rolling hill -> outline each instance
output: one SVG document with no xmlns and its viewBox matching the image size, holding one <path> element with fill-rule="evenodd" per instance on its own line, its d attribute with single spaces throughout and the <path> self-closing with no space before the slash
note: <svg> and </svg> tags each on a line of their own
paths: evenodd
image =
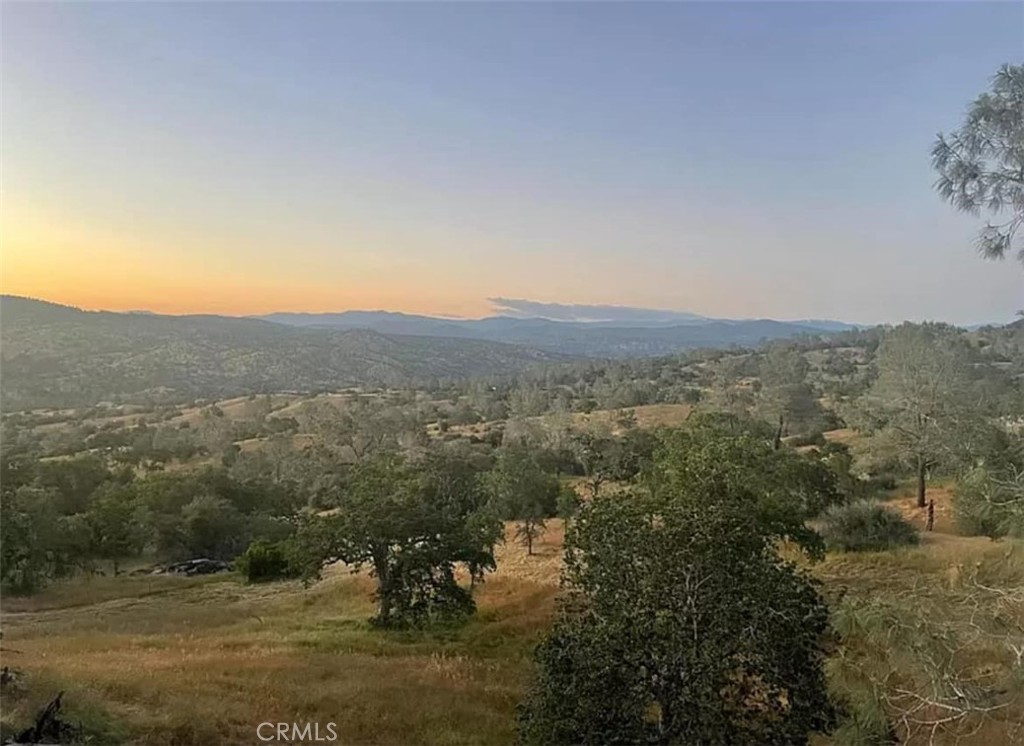
<svg viewBox="0 0 1024 746">
<path fill-rule="evenodd" d="M 148 313 L 91 312 L 47 302 L 4 295 L 0 299 L 0 397 L 6 413 L 30 408 L 83 406 L 105 401 L 179 402 L 199 398 L 217 398 L 259 391 L 311 391 L 364 385 L 397 386 L 430 379 L 510 372 L 534 364 L 569 359 L 564 354 L 497 342 L 465 338 L 386 334 L 366 329 L 301 328 L 261 320 L 211 316 L 171 316 Z"/>
</svg>

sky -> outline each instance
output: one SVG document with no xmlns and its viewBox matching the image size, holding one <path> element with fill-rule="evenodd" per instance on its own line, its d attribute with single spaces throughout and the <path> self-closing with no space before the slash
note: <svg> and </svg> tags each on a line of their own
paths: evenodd
<svg viewBox="0 0 1024 746">
<path fill-rule="evenodd" d="M 937 132 L 952 130 L 1001 64 L 1024 60 L 1024 4 L 1020 3 L 420 3 L 3 3 L 0 18 L 2 136 L 0 290 L 90 308 L 236 314 L 374 309 L 466 316 L 487 315 L 490 297 L 675 309 L 717 317 L 832 318 L 861 323 L 932 319 L 961 323 L 1010 320 L 1024 304 L 1024 272 L 1018 262 L 985 262 L 971 245 L 982 220 L 957 213 L 934 193 L 929 151 Z"/>
</svg>

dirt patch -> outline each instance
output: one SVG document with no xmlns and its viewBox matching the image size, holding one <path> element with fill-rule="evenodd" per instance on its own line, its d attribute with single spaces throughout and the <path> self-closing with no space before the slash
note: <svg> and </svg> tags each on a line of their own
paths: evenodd
<svg viewBox="0 0 1024 746">
<path fill-rule="evenodd" d="M 935 501 L 935 519 L 933 533 L 942 534 L 957 535 L 957 531 L 953 513 L 952 498 L 952 487 L 948 485 L 938 485 L 927 488 L 926 499 Z M 898 510 L 904 517 L 922 532 L 926 530 L 927 516 L 927 508 L 921 508 L 917 506 L 916 495 L 911 487 L 898 492 L 887 504 L 894 509 Z"/>
</svg>

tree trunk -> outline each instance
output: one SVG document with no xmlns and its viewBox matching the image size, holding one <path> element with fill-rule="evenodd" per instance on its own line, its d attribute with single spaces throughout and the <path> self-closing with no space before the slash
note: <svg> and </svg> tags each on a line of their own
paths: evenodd
<svg viewBox="0 0 1024 746">
<path fill-rule="evenodd" d="M 386 590 L 382 589 L 380 593 L 379 601 L 378 622 L 381 626 L 385 627 L 389 626 L 391 613 L 391 600 L 390 593 Z"/>
<path fill-rule="evenodd" d="M 918 461 L 917 482 L 917 506 L 920 508 L 926 508 L 926 463 L 924 459 L 919 457 Z"/>
<path fill-rule="evenodd" d="M 526 537 L 528 553 L 528 557 L 533 555 L 533 528 L 531 524 L 527 521 L 526 528 Z"/>
<path fill-rule="evenodd" d="M 781 446 L 782 435 L 784 428 L 784 416 L 780 414 L 778 421 L 778 426 L 773 441 L 773 450 L 779 450 Z"/>
<path fill-rule="evenodd" d="M 374 573 L 377 577 L 378 587 L 378 613 L 377 620 L 380 625 L 386 627 L 390 623 L 392 601 L 391 588 L 391 579 L 385 550 L 376 550 L 373 555 Z"/>
<path fill-rule="evenodd" d="M 69 728 L 69 724 L 60 718 L 64 691 L 61 691 L 37 716 L 32 726 L 21 732 L 15 739 L 16 743 L 34 744 L 42 742 L 56 741 Z"/>
</svg>

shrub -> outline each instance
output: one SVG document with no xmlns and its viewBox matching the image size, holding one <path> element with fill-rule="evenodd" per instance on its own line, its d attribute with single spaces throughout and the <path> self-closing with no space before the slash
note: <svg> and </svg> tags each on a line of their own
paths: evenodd
<svg viewBox="0 0 1024 746">
<path fill-rule="evenodd" d="M 300 574 L 291 560 L 290 546 L 288 542 L 271 542 L 264 540 L 259 540 L 252 543 L 242 555 L 236 559 L 235 566 L 237 570 L 246 576 L 248 582 L 252 583 L 279 580 L 296 577 Z"/>
<path fill-rule="evenodd" d="M 861 500 L 844 505 L 834 506 L 825 512 L 822 534 L 829 548 L 847 551 L 880 551 L 899 546 L 918 544 L 919 538 L 917 530 L 898 513 L 875 501 Z"/>
<path fill-rule="evenodd" d="M 867 483 L 867 489 L 870 491 L 891 491 L 896 489 L 898 485 L 898 480 L 896 475 L 892 473 L 887 472 L 873 475 L 868 478 Z"/>
<path fill-rule="evenodd" d="M 832 410 L 826 410 L 823 412 L 824 424 L 824 430 L 835 430 L 845 428 L 847 424 L 838 413 Z"/>
</svg>

